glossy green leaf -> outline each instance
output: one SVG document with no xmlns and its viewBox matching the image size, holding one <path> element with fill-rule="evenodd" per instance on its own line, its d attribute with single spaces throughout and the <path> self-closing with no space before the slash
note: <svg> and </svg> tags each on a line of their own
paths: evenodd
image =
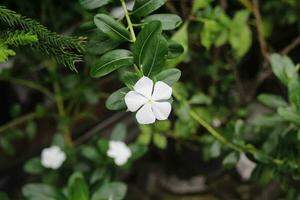
<svg viewBox="0 0 300 200">
<path fill-rule="evenodd" d="M 164 70 L 155 76 L 155 80 L 158 81 L 162 81 L 167 84 L 171 86 L 177 81 L 178 81 L 181 75 L 181 71 L 178 69 L 172 68 L 174 69 L 168 69 Z"/>
<path fill-rule="evenodd" d="M 167 66 L 171 67 L 175 67 L 176 66 L 180 63 L 185 60 L 188 54 L 188 23 L 186 22 L 172 37 L 171 40 L 174 41 L 175 41 L 180 44 L 184 48 L 184 52 L 179 56 L 178 57 L 167 61 Z"/>
<path fill-rule="evenodd" d="M 107 183 L 103 185 L 97 190 L 93 193 L 91 200 L 110 200 L 108 199 L 117 200 L 123 200 L 127 191 L 127 187 L 124 183 L 118 182 L 110 182 L 112 183 Z"/>
<path fill-rule="evenodd" d="M 159 8 L 163 5 L 164 5 L 167 0 L 135 0 L 135 2 L 132 13 L 131 14 L 135 16 L 141 17 L 149 15 L 151 13 Z"/>
<path fill-rule="evenodd" d="M 130 38 L 130 34 L 128 30 L 124 27 L 124 25 L 113 18 L 111 16 L 103 14 L 98 14 L 94 16 L 94 22 L 97 27 L 110 38 L 114 40 L 121 41 L 128 40 L 129 42 Z"/>
<path fill-rule="evenodd" d="M 257 97 L 258 101 L 259 101 L 263 104 L 269 107 L 274 108 L 283 107 L 288 105 L 287 103 L 281 96 L 269 94 L 262 94 Z"/>
<path fill-rule="evenodd" d="M 80 4 L 86 9 L 93 9 L 101 7 L 111 2 L 113 0 L 80 0 Z"/>
<path fill-rule="evenodd" d="M 163 66 L 166 59 L 165 59 L 167 52 L 167 43 L 165 39 L 161 35 L 162 31 L 161 27 L 161 23 L 158 21 L 152 21 L 146 24 L 142 30 L 139 34 L 135 43 L 134 44 L 133 49 L 134 63 L 138 66 L 142 67 L 145 76 L 150 76 L 160 71 Z"/>
<path fill-rule="evenodd" d="M 91 146 L 83 146 L 81 150 L 82 155 L 88 159 L 94 162 L 97 162 L 99 160 L 100 156 L 100 154 L 95 147 Z"/>
<path fill-rule="evenodd" d="M 91 72 L 91 76 L 96 77 L 100 77 L 108 74 L 122 67 L 126 67 L 132 65 L 133 65 L 133 57 L 131 52 L 127 50 L 120 49 L 116 49 L 105 54 L 99 58 L 96 62 L 95 66 L 92 67 Z"/>
<path fill-rule="evenodd" d="M 87 185 L 82 174 L 78 172 L 76 172 L 72 174 L 68 181 L 68 187 L 69 199 L 84 200 L 89 200 L 89 190 Z"/>
<path fill-rule="evenodd" d="M 280 55 L 278 54 L 273 54 L 270 56 L 270 60 L 273 72 L 276 76 L 283 84 L 287 85 L 290 80 L 298 77 L 295 66 L 289 57 Z"/>
<path fill-rule="evenodd" d="M 108 37 L 108 36 L 98 29 L 96 29 L 89 37 L 89 41 L 87 42 L 86 49 L 88 52 L 94 55 L 100 55 L 116 48 L 120 43 L 119 41 L 113 40 Z"/>
<path fill-rule="evenodd" d="M 277 109 L 278 114 L 286 120 L 295 124 L 299 126 L 300 126 L 300 114 L 295 112 L 291 107 L 281 107 Z"/>
<path fill-rule="evenodd" d="M 123 81 L 128 88 L 133 89 L 133 87 L 138 80 L 139 80 L 140 76 L 133 72 L 125 71 L 125 72 L 121 74 L 121 77 L 122 83 Z"/>
<path fill-rule="evenodd" d="M 126 108 L 125 99 L 124 101 L 125 96 L 129 90 L 127 87 L 125 87 L 116 91 L 112 94 L 110 95 L 106 101 L 106 107 L 110 110 L 119 110 L 124 109 Z"/>
<path fill-rule="evenodd" d="M 162 29 L 165 30 L 172 30 L 180 26 L 182 22 L 182 20 L 178 15 L 172 14 L 153 14 L 155 15 L 151 15 L 142 20 L 143 23 L 149 23 L 151 21 L 160 21 L 162 25 Z"/>
<path fill-rule="evenodd" d="M 177 57 L 181 55 L 184 51 L 184 47 L 180 44 L 174 41 L 168 41 L 168 54 L 167 58 L 170 59 L 176 58 Z"/>
</svg>

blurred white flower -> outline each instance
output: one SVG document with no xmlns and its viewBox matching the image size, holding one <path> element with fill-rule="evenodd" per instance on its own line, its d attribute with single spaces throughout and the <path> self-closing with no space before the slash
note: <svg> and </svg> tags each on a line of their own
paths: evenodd
<svg viewBox="0 0 300 200">
<path fill-rule="evenodd" d="M 43 149 L 41 156 L 41 163 L 45 168 L 58 169 L 62 164 L 65 160 L 66 159 L 66 155 L 64 151 L 63 151 L 57 146 L 51 146 L 51 147 Z"/>
<path fill-rule="evenodd" d="M 115 164 L 119 166 L 124 165 L 128 160 L 131 156 L 132 154 L 130 149 L 124 142 L 120 141 L 110 141 L 109 144 L 109 148 L 107 152 L 107 156 L 108 156 L 114 159 Z"/>
<path fill-rule="evenodd" d="M 222 122 L 221 123 L 220 119 L 216 118 L 214 118 L 212 122 L 213 127 L 218 128 L 221 126 Z"/>
<path fill-rule="evenodd" d="M 243 153 L 242 153 L 238 162 L 236 166 L 236 168 L 239 174 L 242 178 L 244 180 L 248 180 L 251 176 L 252 173 L 256 166 L 256 163 L 255 163 L 248 159 L 246 155 Z"/>
<path fill-rule="evenodd" d="M 125 102 L 129 111 L 133 112 L 137 111 L 136 116 L 137 121 L 141 124 L 149 124 L 153 123 L 157 120 L 166 120 L 171 112 L 171 104 L 167 100 L 171 99 L 172 92 L 172 88 L 165 83 L 161 81 L 156 82 L 154 85 L 152 80 L 147 77 L 143 76 L 142 78 L 138 80 L 134 86 L 134 90 L 127 93 L 125 97 Z"/>
</svg>

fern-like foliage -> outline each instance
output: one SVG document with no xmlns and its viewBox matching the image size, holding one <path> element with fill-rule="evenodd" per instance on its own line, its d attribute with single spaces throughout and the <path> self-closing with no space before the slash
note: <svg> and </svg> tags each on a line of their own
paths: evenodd
<svg viewBox="0 0 300 200">
<path fill-rule="evenodd" d="M 74 70 L 76 69 L 74 63 L 82 60 L 83 45 L 84 39 L 72 37 L 62 36 L 54 32 L 50 31 L 45 27 L 36 21 L 32 19 L 23 16 L 3 6 L 0 6 L 0 22 L 2 23 L 10 29 L 21 30 L 26 32 L 19 31 L 15 32 L 7 32 L 1 33 L 1 37 L 3 42 L 6 34 L 6 38 L 10 44 L 5 45 L 18 46 L 24 44 L 31 44 L 32 47 L 38 49 L 45 54 L 53 56 L 58 62 Z M 29 40 L 34 40 L 34 36 L 38 38 L 38 42 Z M 27 35 L 24 33 L 27 32 Z"/>
<path fill-rule="evenodd" d="M 4 44 L 12 46 L 18 46 L 32 44 L 38 41 L 38 39 L 37 35 L 33 34 L 29 32 L 17 30 L 18 31 L 8 31 L 1 33 L 0 38 L 0 39 Z"/>
</svg>

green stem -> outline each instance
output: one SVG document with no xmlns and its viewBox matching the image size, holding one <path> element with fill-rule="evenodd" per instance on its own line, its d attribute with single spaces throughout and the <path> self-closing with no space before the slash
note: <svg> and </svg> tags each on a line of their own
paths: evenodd
<svg viewBox="0 0 300 200">
<path fill-rule="evenodd" d="M 0 133 L 5 131 L 11 128 L 16 127 L 16 126 L 21 124 L 27 121 L 33 120 L 33 119 L 37 117 L 37 114 L 35 113 L 31 113 L 27 114 L 23 116 L 17 118 L 1 126 L 0 127 Z"/>
<path fill-rule="evenodd" d="M 135 31 L 134 33 L 133 25 L 129 16 L 129 15 L 126 4 L 124 0 L 120 0 L 122 5 L 122 7 L 124 11 L 127 22 L 131 35 L 131 41 L 134 43 L 136 40 Z"/>
<path fill-rule="evenodd" d="M 53 94 L 46 88 L 41 85 L 38 84 L 32 81 L 22 79 L 12 78 L 13 77 L 7 78 L 1 77 L 0 80 L 3 81 L 7 81 L 20 85 L 36 90 L 42 93 L 51 98 L 53 98 Z"/>
</svg>

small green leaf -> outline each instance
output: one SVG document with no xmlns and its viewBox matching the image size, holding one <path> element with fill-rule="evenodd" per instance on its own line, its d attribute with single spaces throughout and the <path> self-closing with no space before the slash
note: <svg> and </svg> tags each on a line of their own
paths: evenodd
<svg viewBox="0 0 300 200">
<path fill-rule="evenodd" d="M 289 81 L 288 85 L 288 89 L 289 99 L 290 103 L 299 111 L 300 111 L 300 84 L 299 80 L 295 79 L 291 79 L 293 80 Z"/>
<path fill-rule="evenodd" d="M 86 146 L 82 147 L 81 151 L 83 156 L 90 160 L 95 162 L 99 161 L 100 157 L 101 157 L 100 154 L 95 147 L 91 146 Z"/>
<path fill-rule="evenodd" d="M 161 149 L 165 149 L 167 146 L 167 140 L 165 136 L 161 134 L 157 133 L 155 133 L 153 137 L 153 142 L 157 147 Z"/>
<path fill-rule="evenodd" d="M 80 0 L 80 4 L 86 9 L 93 9 L 101 7 L 111 2 L 113 0 Z"/>
<path fill-rule="evenodd" d="M 213 102 L 212 101 L 211 97 L 210 97 L 203 93 L 195 93 L 197 94 L 193 95 L 189 101 L 192 104 L 200 104 L 209 105 Z"/>
<path fill-rule="evenodd" d="M 122 67 L 126 67 L 132 65 L 133 65 L 133 58 L 131 52 L 127 50 L 121 49 L 115 49 L 117 50 L 113 50 L 105 54 L 98 59 L 95 65 L 95 66 L 92 67 L 91 72 L 91 76 L 96 77 L 100 77 L 108 74 Z"/>
<path fill-rule="evenodd" d="M 156 20 L 161 22 L 162 26 L 162 30 L 172 30 L 180 26 L 182 22 L 182 20 L 178 15 L 172 14 L 155 14 L 147 17 L 143 20 L 141 21 L 144 23 L 149 23 L 151 21 L 156 21 Z"/>
<path fill-rule="evenodd" d="M 259 101 L 263 104 L 269 107 L 273 108 L 284 107 L 288 105 L 286 101 L 280 96 L 269 94 L 262 94 L 257 97 L 258 101 Z"/>
<path fill-rule="evenodd" d="M 224 168 L 229 169 L 234 167 L 238 161 L 238 154 L 236 152 L 232 152 L 226 156 L 223 160 L 222 165 L 223 163 Z"/>
<path fill-rule="evenodd" d="M 152 132 L 144 132 L 140 133 L 137 139 L 137 142 L 142 145 L 148 145 L 150 143 L 152 134 L 150 133 Z"/>
<path fill-rule="evenodd" d="M 116 141 L 124 141 L 126 136 L 126 126 L 122 123 L 118 123 L 114 128 L 112 131 L 110 139 Z"/>
<path fill-rule="evenodd" d="M 181 75 L 181 71 L 178 69 L 167 69 L 163 71 L 156 75 L 155 78 L 158 81 L 162 81 L 167 84 L 171 86 L 177 81 L 178 81 Z"/>
<path fill-rule="evenodd" d="M 123 200 L 125 196 L 127 191 L 127 187 L 124 183 L 118 182 L 110 182 L 112 183 L 107 183 L 102 186 L 97 190 L 93 193 L 91 200 L 111 200 L 109 199 L 116 200 Z"/>
<path fill-rule="evenodd" d="M 152 21 L 146 24 L 142 30 L 139 34 L 135 43 L 134 44 L 133 49 L 134 63 L 138 66 L 142 67 L 143 71 L 146 76 L 150 76 L 160 71 L 163 66 L 166 59 L 165 58 L 168 52 L 167 47 L 167 43 L 165 39 L 161 35 L 162 31 L 161 27 L 161 23 L 158 21 Z"/>
<path fill-rule="evenodd" d="M 44 184 L 32 183 L 34 184 L 28 184 L 22 187 L 22 193 L 25 197 L 26 199 L 35 200 L 52 200 L 61 199 L 63 198 L 59 197 L 60 195 L 57 190 L 57 189 L 52 186 Z"/>
<path fill-rule="evenodd" d="M 167 58 L 170 59 L 176 58 L 177 57 L 181 55 L 184 51 L 184 47 L 180 44 L 176 42 L 172 41 L 169 41 L 168 44 L 168 54 Z"/>
<path fill-rule="evenodd" d="M 277 113 L 283 118 L 288 121 L 293 123 L 299 126 L 300 126 L 300 115 L 294 111 L 291 107 L 281 107 L 277 109 Z"/>
<path fill-rule="evenodd" d="M 216 157 L 220 156 L 221 152 L 221 144 L 217 141 L 213 142 L 213 143 L 210 148 L 210 154 L 211 158 L 218 158 Z"/>
<path fill-rule="evenodd" d="M 134 86 L 139 79 L 140 78 L 138 74 L 137 76 L 137 74 L 133 72 L 125 71 L 125 72 L 121 74 L 121 77 L 122 83 L 123 81 L 128 88 L 133 89 Z"/>
<path fill-rule="evenodd" d="M 114 40 L 121 41 L 130 41 L 130 34 L 123 24 L 115 20 L 115 19 L 108 15 L 102 14 L 98 14 L 94 16 L 94 22 L 98 28 L 110 38 Z"/>
<path fill-rule="evenodd" d="M 68 189 L 69 199 L 76 200 L 89 200 L 89 190 L 87 185 L 82 174 L 78 172 L 76 172 L 72 174 L 68 181 Z"/>
<path fill-rule="evenodd" d="M 270 56 L 270 60 L 273 72 L 276 76 L 283 84 L 287 85 L 288 83 L 291 79 L 295 79 L 298 77 L 295 66 L 289 57 L 280 55 L 278 54 L 273 54 Z"/>
<path fill-rule="evenodd" d="M 114 92 L 114 93 L 110 95 L 106 101 L 106 107 L 110 110 L 119 110 L 124 109 L 126 108 L 125 99 L 124 101 L 125 96 L 130 90 L 126 87 L 124 87 Z"/>
<path fill-rule="evenodd" d="M 159 8 L 163 5 L 164 5 L 167 0 L 135 0 L 135 2 L 132 13 L 131 14 L 135 16 L 141 17 L 149 15 L 151 13 Z"/>
<path fill-rule="evenodd" d="M 40 174 L 42 173 L 44 169 L 39 158 L 33 158 L 29 160 L 25 163 L 24 167 L 24 171 L 31 174 Z"/>
</svg>

